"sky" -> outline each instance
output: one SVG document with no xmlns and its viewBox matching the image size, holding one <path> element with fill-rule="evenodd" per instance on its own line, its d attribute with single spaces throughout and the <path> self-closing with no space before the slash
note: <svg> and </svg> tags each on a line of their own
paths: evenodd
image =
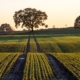
<svg viewBox="0 0 80 80">
<path fill-rule="evenodd" d="M 22 9 L 22 10 L 26 8 L 37 8 L 35 9 L 40 10 L 46 12 L 47 16 L 48 14 L 48 18 L 45 22 L 47 25 L 48 23 L 48 28 L 52 28 L 54 24 L 56 28 L 61 28 L 61 27 L 63 28 L 73 26 L 74 24 L 75 19 L 80 15 L 80 0 L 0 0 L 0 25 L 6 23 L 10 24 L 13 29 L 15 30 L 16 28 L 15 29 L 15 24 L 13 18 L 13 14 L 14 16 L 15 11 L 18 11 Z M 17 30 L 21 30 L 20 26 Z M 67 25 L 67 26 L 64 25 L 68 24 Z M 41 28 L 43 28 L 42 25 Z"/>
</svg>

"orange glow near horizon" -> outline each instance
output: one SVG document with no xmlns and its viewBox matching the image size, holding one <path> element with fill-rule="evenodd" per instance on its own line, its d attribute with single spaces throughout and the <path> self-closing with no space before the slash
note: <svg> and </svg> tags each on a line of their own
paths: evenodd
<svg viewBox="0 0 80 80">
<path fill-rule="evenodd" d="M 74 24 L 74 22 L 77 16 L 78 17 L 80 14 L 80 9 L 79 11 L 80 5 L 80 0 L 49 0 L 51 1 L 47 0 L 46 1 L 44 0 L 4 0 L 0 1 L 0 25 L 4 23 L 6 23 L 10 24 L 13 28 L 14 29 L 16 29 L 15 26 L 13 18 L 14 12 L 19 10 L 21 9 L 30 8 L 28 7 L 35 8 L 38 10 L 41 10 L 47 13 L 48 17 L 49 18 L 45 21 L 46 23 L 47 25 L 48 23 L 48 28 L 52 28 L 52 27 L 54 24 L 56 28 L 62 27 L 66 27 L 65 24 L 67 24 L 67 27 L 75 25 Z M 18 28 L 18 30 L 21 30 L 21 28 Z"/>
</svg>

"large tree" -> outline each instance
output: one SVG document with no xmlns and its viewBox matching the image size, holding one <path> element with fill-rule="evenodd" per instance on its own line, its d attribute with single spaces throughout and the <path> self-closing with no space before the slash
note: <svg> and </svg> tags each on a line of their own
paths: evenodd
<svg viewBox="0 0 80 80">
<path fill-rule="evenodd" d="M 74 26 L 76 29 L 80 29 L 80 16 L 78 16 L 75 21 Z"/>
<path fill-rule="evenodd" d="M 33 31 L 34 26 L 36 28 L 38 28 L 40 26 L 46 26 L 46 23 L 45 25 L 44 20 L 48 19 L 47 18 L 47 14 L 46 13 L 39 10 L 37 10 L 33 8 L 27 8 L 23 10 L 20 10 L 16 12 L 15 13 L 13 17 L 14 18 L 15 26 L 17 27 L 21 25 L 22 28 L 23 26 L 28 28 L 29 30 L 29 28 L 32 29 L 32 33 Z"/>
</svg>

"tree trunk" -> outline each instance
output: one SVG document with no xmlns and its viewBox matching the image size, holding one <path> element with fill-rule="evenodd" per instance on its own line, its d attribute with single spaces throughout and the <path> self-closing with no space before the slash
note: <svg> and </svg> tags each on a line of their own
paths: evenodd
<svg viewBox="0 0 80 80">
<path fill-rule="evenodd" d="M 32 32 L 34 32 L 33 27 L 32 28 Z"/>
</svg>

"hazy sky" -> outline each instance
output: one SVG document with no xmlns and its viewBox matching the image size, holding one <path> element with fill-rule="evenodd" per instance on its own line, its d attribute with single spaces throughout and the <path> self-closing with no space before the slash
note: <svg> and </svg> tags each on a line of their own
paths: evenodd
<svg viewBox="0 0 80 80">
<path fill-rule="evenodd" d="M 14 23 L 13 16 L 15 11 L 17 11 L 21 9 L 30 8 L 36 8 L 37 10 L 41 10 L 46 12 L 48 16 L 48 20 L 46 20 L 46 23 L 50 26 L 48 27 L 53 27 L 51 26 L 55 25 L 55 27 L 65 27 L 65 25 L 66 23 L 68 27 L 71 26 L 75 25 L 74 24 L 74 20 L 75 22 L 76 17 L 80 15 L 80 0 L 0 0 L 0 25 L 4 23 L 9 23 L 14 29 L 15 24 Z"/>
</svg>

